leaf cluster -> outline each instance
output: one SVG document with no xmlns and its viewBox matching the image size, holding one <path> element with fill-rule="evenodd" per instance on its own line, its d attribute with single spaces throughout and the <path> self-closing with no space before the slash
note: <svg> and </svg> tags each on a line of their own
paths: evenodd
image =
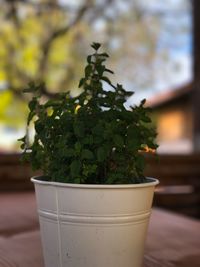
<svg viewBox="0 0 200 267">
<path fill-rule="evenodd" d="M 108 76 L 114 73 L 105 66 L 105 62 L 109 56 L 107 53 L 99 53 L 100 43 L 93 43 L 91 46 L 95 52 L 87 57 L 87 64 L 84 71 L 85 73 L 84 77 L 80 80 L 79 85 L 83 90 L 79 96 L 75 97 L 71 97 L 69 93 L 62 93 L 58 94 L 57 98 L 42 102 L 42 89 L 44 84 L 36 85 L 33 83 L 24 91 L 33 93 L 33 97 L 29 103 L 29 108 L 28 125 L 34 119 L 35 133 L 33 144 L 28 144 L 28 137 L 27 135 L 20 139 L 24 153 L 24 158 L 31 162 L 33 169 L 42 169 L 47 176 L 53 181 L 71 183 L 96 184 L 117 184 L 140 183 L 146 181 L 143 174 L 144 168 L 144 157 L 141 152 L 147 147 L 155 150 L 157 146 L 154 141 L 156 136 L 155 129 L 150 126 L 151 119 L 148 114 L 149 109 L 144 107 L 145 99 L 138 105 L 127 110 L 124 105 L 126 101 L 133 93 L 125 90 L 121 84 L 113 85 Z M 112 88 L 109 91 L 104 89 L 105 82 Z"/>
</svg>

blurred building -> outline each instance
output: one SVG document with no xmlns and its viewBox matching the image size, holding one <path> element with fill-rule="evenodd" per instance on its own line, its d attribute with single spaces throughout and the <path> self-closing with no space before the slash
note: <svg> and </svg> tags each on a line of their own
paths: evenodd
<svg viewBox="0 0 200 267">
<path fill-rule="evenodd" d="M 156 123 L 158 132 L 158 141 L 160 145 L 158 151 L 161 153 L 192 153 L 194 149 L 193 141 L 194 137 L 194 128 L 193 111 L 192 84 L 187 84 L 180 88 L 168 91 L 157 95 L 149 100 L 147 104 L 149 106 L 153 109 L 154 113 L 154 119 Z"/>
</svg>

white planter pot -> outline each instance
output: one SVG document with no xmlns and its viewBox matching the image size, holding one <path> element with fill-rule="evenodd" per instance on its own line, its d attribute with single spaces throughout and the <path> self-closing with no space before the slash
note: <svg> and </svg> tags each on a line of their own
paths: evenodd
<svg viewBox="0 0 200 267">
<path fill-rule="evenodd" d="M 158 180 L 150 178 L 148 183 L 132 185 L 91 185 L 69 184 L 41 181 L 39 176 L 31 179 L 35 185 L 43 249 L 45 264 L 46 267 L 142 267 L 144 245 L 151 209 L 155 185 L 158 184 Z"/>
</svg>

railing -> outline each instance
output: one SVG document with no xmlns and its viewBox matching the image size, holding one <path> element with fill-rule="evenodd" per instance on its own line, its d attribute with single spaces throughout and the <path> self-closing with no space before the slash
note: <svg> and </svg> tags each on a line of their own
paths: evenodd
<svg viewBox="0 0 200 267">
<path fill-rule="evenodd" d="M 158 206 L 188 215 L 200 218 L 200 154 L 194 154 L 192 155 L 161 155 L 157 158 L 152 156 L 148 156 L 147 161 L 146 175 L 157 178 L 161 181 L 157 188 L 154 200 L 154 204 Z"/>
<path fill-rule="evenodd" d="M 30 176 L 31 178 L 34 174 L 31 170 L 30 165 L 27 163 L 22 163 L 20 159 L 20 155 L 18 154 L 0 154 L 0 190 L 3 191 L 14 191 L 25 190 L 29 190 L 33 189 L 33 185 L 30 181 Z"/>
<path fill-rule="evenodd" d="M 160 183 L 157 188 L 154 200 L 154 205 L 192 216 L 200 218 L 200 155 L 162 155 L 158 157 L 152 156 L 147 156 L 147 165 L 145 173 L 146 176 L 154 177 L 159 179 Z M 32 176 L 36 174 L 31 171 L 29 164 L 20 163 L 20 154 L 0 154 L 0 190 L 4 191 L 30 190 L 34 188 L 30 180 L 31 175 Z"/>
</svg>

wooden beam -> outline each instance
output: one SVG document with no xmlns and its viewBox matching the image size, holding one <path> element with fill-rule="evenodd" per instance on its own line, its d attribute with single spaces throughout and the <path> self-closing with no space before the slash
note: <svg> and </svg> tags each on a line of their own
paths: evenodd
<svg viewBox="0 0 200 267">
<path fill-rule="evenodd" d="M 198 0 L 192 0 L 193 8 L 193 64 L 194 84 L 194 90 L 192 100 L 194 119 L 194 140 L 193 138 L 194 144 L 194 151 L 199 153 L 200 149 L 200 1 Z"/>
</svg>

